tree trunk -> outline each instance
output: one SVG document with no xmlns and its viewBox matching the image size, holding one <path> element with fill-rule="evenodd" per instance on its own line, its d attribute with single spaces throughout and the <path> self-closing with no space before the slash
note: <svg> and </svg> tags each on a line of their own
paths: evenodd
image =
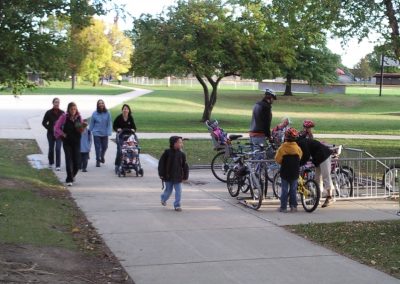
<svg viewBox="0 0 400 284">
<path fill-rule="evenodd" d="M 203 88 L 204 98 L 204 108 L 202 117 L 201 121 L 204 122 L 207 120 L 209 120 L 211 116 L 211 112 L 209 109 L 210 99 L 208 87 L 206 83 L 201 76 L 197 75 L 195 75 L 197 79 Z"/>
<path fill-rule="evenodd" d="M 71 79 L 71 89 L 74 90 L 75 88 L 76 75 L 76 71 L 74 70 L 72 70 Z"/>
<path fill-rule="evenodd" d="M 291 75 L 287 75 L 286 80 L 284 96 L 293 96 L 293 94 L 291 88 L 292 80 Z"/>
<path fill-rule="evenodd" d="M 211 116 L 212 111 L 217 101 L 217 91 L 220 80 L 224 77 L 218 77 L 216 81 L 215 81 L 211 78 L 213 77 L 207 76 L 206 77 L 208 81 L 211 85 L 212 86 L 212 90 L 210 99 L 208 108 L 209 112 L 209 119 Z"/>
<path fill-rule="evenodd" d="M 385 0 L 382 2 L 384 2 L 386 9 L 385 13 L 388 18 L 389 24 L 391 30 L 391 34 L 392 46 L 396 56 L 396 60 L 400 58 L 400 49 L 399 28 L 398 21 L 396 17 L 396 13 L 393 6 L 392 0 Z"/>
</svg>

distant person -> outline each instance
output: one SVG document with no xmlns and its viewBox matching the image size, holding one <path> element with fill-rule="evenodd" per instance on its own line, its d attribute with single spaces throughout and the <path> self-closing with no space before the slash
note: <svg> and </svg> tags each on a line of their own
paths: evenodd
<svg viewBox="0 0 400 284">
<path fill-rule="evenodd" d="M 272 129 L 272 134 L 271 132 L 272 139 L 275 145 L 275 146 L 279 147 L 284 141 L 285 137 L 285 133 L 286 131 L 290 126 L 290 120 L 288 117 L 284 117 L 280 123 Z"/>
<path fill-rule="evenodd" d="M 314 137 L 313 133 L 312 132 L 312 128 L 316 127 L 315 126 L 315 123 L 311 120 L 304 120 L 303 123 L 303 129 L 304 130 L 300 131 L 299 136 L 301 138 L 313 139 Z"/>
<path fill-rule="evenodd" d="M 119 135 L 123 129 L 131 129 L 135 131 L 136 133 L 136 126 L 132 114 L 130 106 L 128 104 L 124 104 L 121 109 L 122 113 L 116 117 L 113 123 L 113 129 L 116 133 L 117 148 L 117 152 L 115 160 L 115 167 L 116 173 L 120 163 L 120 144 L 118 140 Z"/>
<path fill-rule="evenodd" d="M 284 142 L 278 149 L 276 153 L 275 159 L 277 163 L 281 165 L 280 171 L 280 175 L 282 183 L 282 190 L 280 198 L 281 203 L 279 211 L 285 213 L 287 212 L 287 201 L 289 195 L 289 204 L 291 212 L 296 212 L 298 203 L 297 202 L 297 187 L 299 175 L 300 164 L 300 160 L 303 154 L 299 146 L 297 145 L 296 140 L 298 135 L 298 131 L 294 128 L 288 128 L 285 132 Z"/>
<path fill-rule="evenodd" d="M 52 102 L 53 107 L 46 112 L 43 119 L 42 124 L 47 130 L 47 138 L 49 147 L 48 154 L 49 168 L 51 169 L 54 164 L 54 151 L 55 153 L 56 160 L 55 166 L 56 171 L 60 171 L 61 159 L 61 153 L 62 139 L 56 139 L 54 135 L 54 124 L 64 112 L 64 111 L 59 108 L 60 104 L 59 98 L 54 98 Z"/>
<path fill-rule="evenodd" d="M 67 108 L 67 112 L 60 116 L 60 117 L 55 124 L 54 128 L 54 132 L 57 139 L 62 139 L 65 156 L 66 172 L 67 173 L 66 182 L 67 186 L 72 186 L 76 175 L 78 171 L 79 167 L 80 157 L 80 151 L 81 133 L 84 131 L 85 125 L 82 120 L 80 113 L 78 111 L 77 106 L 74 102 L 70 102 Z"/>
<path fill-rule="evenodd" d="M 277 98 L 276 94 L 270 89 L 266 89 L 262 100 L 258 102 L 254 105 L 249 133 L 250 138 L 250 142 L 254 145 L 258 145 L 262 144 L 265 145 L 267 137 L 270 142 L 271 140 L 271 130 L 270 130 L 272 118 L 272 106 L 273 100 L 276 100 Z"/>
<path fill-rule="evenodd" d="M 332 196 L 334 187 L 331 176 L 331 160 L 332 150 L 327 146 L 318 141 L 313 139 L 299 138 L 297 142 L 303 153 L 303 156 L 300 162 L 300 165 L 305 165 L 312 157 L 312 161 L 316 168 L 316 181 L 320 188 L 321 193 L 326 189 L 327 195 L 325 201 L 321 207 L 326 207 L 334 202 L 333 195 Z"/>
<path fill-rule="evenodd" d="M 107 109 L 103 100 L 99 99 L 97 103 L 96 111 L 94 111 L 90 120 L 89 130 L 92 132 L 95 149 L 96 157 L 96 167 L 100 167 L 100 163 L 105 163 L 105 154 L 108 148 L 108 138 L 112 132 L 112 125 L 111 114 Z"/>
<path fill-rule="evenodd" d="M 80 159 L 81 157 L 79 169 L 83 170 L 81 171 L 83 172 L 87 172 L 87 169 L 88 161 L 90 158 L 90 154 L 92 143 L 92 137 L 91 132 L 86 126 L 88 125 L 87 120 L 88 119 L 83 119 L 83 124 L 85 127 L 84 131 L 82 132 L 80 146 L 80 152 L 81 154 Z"/>
<path fill-rule="evenodd" d="M 175 198 L 174 207 L 176 211 L 182 211 L 181 204 L 182 182 L 187 180 L 189 175 L 189 170 L 185 155 L 182 151 L 183 145 L 182 137 L 176 136 L 172 136 L 169 140 L 170 147 L 164 151 L 159 161 L 158 167 L 158 171 L 160 179 L 165 183 L 165 189 L 161 195 L 161 203 L 164 207 L 171 194 L 173 189 L 175 189 Z"/>
</svg>

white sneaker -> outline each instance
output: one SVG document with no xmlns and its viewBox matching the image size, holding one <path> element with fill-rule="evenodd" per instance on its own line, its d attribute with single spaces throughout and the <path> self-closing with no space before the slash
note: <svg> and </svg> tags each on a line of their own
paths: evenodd
<svg viewBox="0 0 400 284">
<path fill-rule="evenodd" d="M 68 182 L 67 185 L 68 186 L 72 186 L 74 184 L 72 182 Z"/>
<path fill-rule="evenodd" d="M 60 171 L 60 167 L 56 167 L 56 171 Z"/>
</svg>

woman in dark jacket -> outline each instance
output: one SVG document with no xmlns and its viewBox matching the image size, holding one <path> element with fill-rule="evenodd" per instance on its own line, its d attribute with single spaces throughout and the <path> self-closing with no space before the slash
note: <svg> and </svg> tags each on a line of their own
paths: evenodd
<svg viewBox="0 0 400 284">
<path fill-rule="evenodd" d="M 332 151 L 330 148 L 316 140 L 303 138 L 298 140 L 298 144 L 302 150 L 303 154 L 300 164 L 303 165 L 311 158 L 313 163 L 316 167 L 316 181 L 319 185 L 321 192 L 322 192 L 324 188 L 327 192 L 327 196 L 325 201 L 322 207 L 326 207 L 335 201 L 334 200 L 332 195 L 334 186 L 333 185 L 331 175 L 331 159 Z"/>
<path fill-rule="evenodd" d="M 166 207 L 166 202 L 169 198 L 172 192 L 173 188 L 175 188 L 175 198 L 174 207 L 176 211 L 182 211 L 181 207 L 181 203 L 182 181 L 186 181 L 188 179 L 189 171 L 188 165 L 186 161 L 186 155 L 182 152 L 183 144 L 182 137 L 176 136 L 171 136 L 169 142 L 170 140 L 170 148 L 165 150 L 161 157 L 159 161 L 158 170 L 160 179 L 162 179 L 166 186 L 165 190 L 161 196 L 161 204 Z"/>
<path fill-rule="evenodd" d="M 56 122 L 54 127 L 54 131 L 56 138 L 61 138 L 63 141 L 63 146 L 65 154 L 66 171 L 67 175 L 66 182 L 68 186 L 72 186 L 72 184 L 77 173 L 79 168 L 80 156 L 80 146 L 81 134 L 83 131 L 85 126 L 74 102 L 68 103 L 67 113 L 62 115 Z"/>
<path fill-rule="evenodd" d="M 121 109 L 122 113 L 116 117 L 113 123 L 113 129 L 116 133 L 117 148 L 117 152 L 115 160 L 115 172 L 118 173 L 118 168 L 120 164 L 120 158 L 121 154 L 120 153 L 121 151 L 120 146 L 121 146 L 118 140 L 118 136 L 124 128 L 125 129 L 131 129 L 135 131 L 136 133 L 136 127 L 132 114 L 130 106 L 128 104 L 124 104 Z"/>
<path fill-rule="evenodd" d="M 42 121 L 42 125 L 47 129 L 47 137 L 49 148 L 48 154 L 49 168 L 52 168 L 54 164 L 54 151 L 56 158 L 56 170 L 59 171 L 61 162 L 61 153 L 62 139 L 56 139 L 54 135 L 54 125 L 58 118 L 65 112 L 59 109 L 60 102 L 59 98 L 54 98 L 52 102 L 53 106 L 51 110 L 47 110 Z M 55 152 L 54 150 L 55 147 Z"/>
</svg>

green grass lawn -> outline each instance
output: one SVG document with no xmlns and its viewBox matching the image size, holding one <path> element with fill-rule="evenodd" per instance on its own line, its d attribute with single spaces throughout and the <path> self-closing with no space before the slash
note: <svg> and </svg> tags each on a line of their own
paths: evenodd
<svg viewBox="0 0 400 284">
<path fill-rule="evenodd" d="M 400 219 L 393 221 L 355 222 L 320 224 L 313 224 L 286 226 L 289 230 L 306 238 L 340 253 L 367 265 L 372 266 L 396 277 L 400 279 L 400 243 L 398 239 L 400 230 Z"/>
<path fill-rule="evenodd" d="M 58 198 L 66 193 L 65 189 L 61 186 L 51 170 L 40 170 L 34 169 L 28 164 L 26 156 L 40 151 L 34 142 L 26 140 L 0 140 L 0 243 L 27 244 L 54 246 L 77 249 L 77 246 L 73 239 L 71 231 L 73 225 L 74 213 L 70 199 Z"/>
<path fill-rule="evenodd" d="M 39 95 L 37 94 L 48 95 L 102 95 L 113 95 L 122 94 L 128 91 L 125 89 L 104 85 L 103 86 L 99 85 L 93 87 L 91 83 L 87 82 L 80 82 L 76 84 L 74 90 L 71 89 L 71 82 L 51 81 L 50 82 L 46 82 L 45 86 L 40 86 L 31 90 L 26 90 L 22 95 L 28 95 L 32 94 Z M 11 91 L 6 91 L 2 90 L 4 91 L 0 91 L 0 94 L 11 94 Z"/>
<path fill-rule="evenodd" d="M 347 133 L 370 134 L 399 134 L 400 117 L 399 106 L 400 96 L 395 95 L 379 97 L 375 95 L 329 95 L 297 94 L 291 97 L 279 96 L 273 107 L 273 120 L 272 125 L 276 125 L 283 117 L 287 116 L 291 118 L 293 126 L 299 128 L 304 119 L 313 119 L 317 125 L 315 129 L 315 133 Z M 165 87 L 161 87 L 151 93 L 128 102 L 133 110 L 135 121 L 139 131 L 146 132 L 203 132 L 207 131 L 201 120 L 203 109 L 203 91 L 181 88 L 168 89 Z M 220 121 L 220 125 L 227 131 L 231 133 L 248 131 L 251 117 L 252 108 L 255 102 L 261 99 L 262 95 L 261 91 L 243 90 L 220 90 L 215 108 L 211 117 Z M 121 105 L 112 109 L 113 118 L 120 113 Z"/>
</svg>

